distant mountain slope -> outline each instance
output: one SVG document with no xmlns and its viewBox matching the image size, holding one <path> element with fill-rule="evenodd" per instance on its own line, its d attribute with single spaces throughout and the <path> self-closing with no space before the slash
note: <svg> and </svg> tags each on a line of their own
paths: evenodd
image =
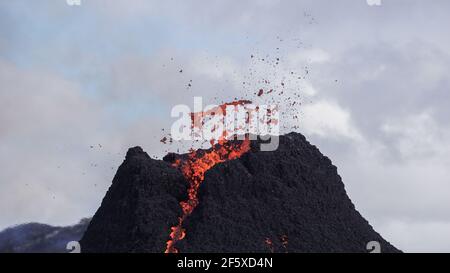
<svg viewBox="0 0 450 273">
<path fill-rule="evenodd" d="M 0 232 L 0 253 L 60 253 L 69 252 L 66 248 L 67 243 L 71 241 L 79 241 L 84 233 L 91 219 L 89 217 L 81 220 L 78 224 L 72 226 L 62 227 L 58 227 L 37 223 L 31 223 L 23 224 L 5 229 L 4 231 Z"/>
</svg>

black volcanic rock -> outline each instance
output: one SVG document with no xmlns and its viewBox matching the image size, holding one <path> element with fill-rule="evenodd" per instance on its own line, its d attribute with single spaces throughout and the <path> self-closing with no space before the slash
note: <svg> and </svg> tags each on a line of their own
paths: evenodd
<svg viewBox="0 0 450 273">
<path fill-rule="evenodd" d="M 182 252 L 368 252 L 365 247 L 369 241 L 379 241 L 382 252 L 399 252 L 396 248 L 383 239 L 358 212 L 348 197 L 336 167 L 300 134 L 291 133 L 280 137 L 280 146 L 276 151 L 266 152 L 259 151 L 259 141 L 252 141 L 251 150 L 238 159 L 219 164 L 207 171 L 204 181 L 199 189 L 199 204 L 185 221 L 186 237 L 175 245 Z M 183 155 L 170 154 L 163 159 L 168 162 L 153 160 L 139 148 L 132 148 L 128 153 L 99 209 L 93 219 L 81 242 L 82 250 L 86 252 L 164 252 L 170 231 L 170 227 L 176 225 L 181 212 L 178 202 L 186 199 L 187 182 L 179 171 L 170 166 L 170 162 Z"/>
<path fill-rule="evenodd" d="M 102 202 L 100 207 L 94 216 L 85 234 L 80 242 L 82 252 L 163 252 L 170 228 L 176 221 L 182 212 L 178 202 L 187 198 L 187 183 L 179 171 L 171 167 L 169 163 L 163 161 L 151 159 L 139 146 L 129 150 L 123 163 L 119 168 L 112 184 Z"/>
</svg>

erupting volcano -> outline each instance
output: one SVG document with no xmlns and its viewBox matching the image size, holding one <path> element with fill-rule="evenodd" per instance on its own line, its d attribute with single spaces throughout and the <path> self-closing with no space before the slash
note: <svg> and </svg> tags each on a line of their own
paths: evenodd
<svg viewBox="0 0 450 273">
<path fill-rule="evenodd" d="M 367 242 L 378 241 L 382 252 L 399 252 L 396 248 L 380 236 L 360 214 L 347 196 L 343 182 L 337 172 L 337 168 L 299 133 L 290 133 L 279 138 L 279 148 L 273 151 L 264 151 L 260 149 L 262 141 L 249 139 L 241 140 L 222 140 L 209 149 L 193 151 L 187 154 L 169 154 L 162 160 L 151 159 L 140 147 L 131 148 L 113 180 L 112 184 L 80 242 L 82 252 L 184 252 L 221 252 L 225 253 L 260 252 L 288 253 L 301 252 L 367 252 Z"/>
</svg>

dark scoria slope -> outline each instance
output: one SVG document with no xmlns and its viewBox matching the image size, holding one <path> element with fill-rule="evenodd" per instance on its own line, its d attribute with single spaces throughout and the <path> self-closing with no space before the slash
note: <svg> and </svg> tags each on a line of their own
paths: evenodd
<svg viewBox="0 0 450 273">
<path fill-rule="evenodd" d="M 187 234 L 185 240 L 179 243 L 179 248 L 185 252 L 206 252 L 211 250 L 221 252 L 264 252 L 268 251 L 281 252 L 367 252 L 366 246 L 369 241 L 379 241 L 383 252 L 393 252 L 398 251 L 380 236 L 358 212 L 347 195 L 336 167 L 300 134 L 291 133 L 280 138 L 280 146 L 275 152 L 259 152 L 257 143 L 253 142 L 251 152 L 236 160 L 217 165 L 206 174 L 204 182 L 199 192 L 200 203 L 186 223 Z M 267 243 L 266 238 L 272 242 L 272 247 Z"/>
<path fill-rule="evenodd" d="M 356 210 L 346 193 L 335 166 L 300 134 L 291 133 L 280 137 L 280 147 L 274 152 L 261 152 L 257 141 L 252 141 L 251 150 L 238 159 L 219 164 L 207 172 L 199 191 L 199 204 L 183 225 L 186 230 L 186 237 L 175 245 L 182 252 L 367 252 L 366 246 L 369 241 L 379 241 L 382 253 L 399 251 L 382 238 Z M 168 162 L 152 160 L 137 147 L 128 151 L 127 158 L 120 168 L 100 208 L 94 217 L 81 243 L 84 252 L 164 252 L 170 231 L 170 227 L 177 224 L 177 218 L 181 213 L 178 202 L 185 197 L 187 182 L 179 171 L 173 169 Z M 174 160 L 178 155 L 166 156 L 165 161 Z"/>
<path fill-rule="evenodd" d="M 187 198 L 187 183 L 179 171 L 171 167 L 169 163 L 152 159 L 139 147 L 130 148 L 123 163 L 119 168 L 107 193 L 92 220 L 80 243 L 82 252 L 163 252 L 170 228 L 175 223 L 182 212 L 178 202 Z"/>
</svg>

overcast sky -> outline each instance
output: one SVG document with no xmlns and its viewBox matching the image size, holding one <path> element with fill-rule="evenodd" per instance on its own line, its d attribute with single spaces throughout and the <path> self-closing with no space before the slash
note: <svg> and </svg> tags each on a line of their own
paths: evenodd
<svg viewBox="0 0 450 273">
<path fill-rule="evenodd" d="M 294 97 L 303 104 L 293 106 L 301 115 L 299 120 L 280 120 L 286 125 L 284 132 L 296 128 L 333 161 L 344 181 L 348 194 L 364 217 L 387 239 L 403 251 L 450 251 L 450 77 L 449 1 L 382 0 L 382 6 L 369 6 L 365 0 L 321 1 L 315 0 L 189 1 L 109 0 L 81 0 L 81 6 L 68 6 L 65 0 L 16 1 L 0 0 L 0 228 L 31 221 L 62 225 L 71 224 L 95 212 L 128 148 L 139 144 L 153 157 L 162 157 L 167 150 L 175 151 L 180 145 L 162 145 L 159 141 L 172 124 L 170 109 L 178 103 L 193 105 L 193 96 L 202 96 L 207 103 L 231 101 L 236 97 L 249 97 L 260 88 L 281 90 L 280 82 L 286 83 L 284 95 L 261 96 L 258 103 L 277 102 L 287 109 L 286 98 Z"/>
</svg>

